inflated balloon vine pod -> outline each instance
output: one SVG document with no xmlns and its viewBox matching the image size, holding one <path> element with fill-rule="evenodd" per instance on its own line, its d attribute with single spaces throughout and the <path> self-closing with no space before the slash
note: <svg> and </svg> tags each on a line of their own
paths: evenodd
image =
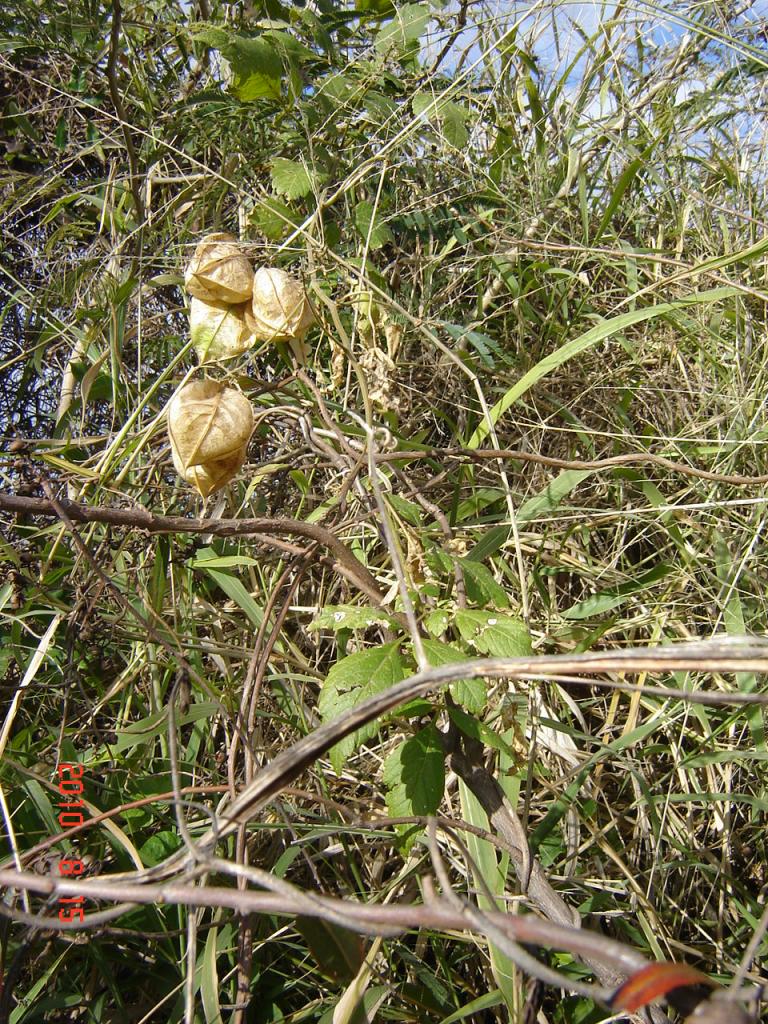
<svg viewBox="0 0 768 1024">
<path fill-rule="evenodd" d="M 287 344 L 297 361 L 305 361 L 304 339 L 315 318 L 302 282 L 280 268 L 262 267 L 255 271 L 234 237 L 221 231 L 207 235 L 200 241 L 185 272 L 185 284 L 190 296 L 190 338 L 201 365 L 208 366 L 241 356 L 259 342 Z M 251 404 L 239 390 L 206 377 L 183 385 L 168 405 L 168 430 L 174 466 L 181 477 L 205 498 L 230 482 L 243 467 L 254 422 Z"/>
</svg>

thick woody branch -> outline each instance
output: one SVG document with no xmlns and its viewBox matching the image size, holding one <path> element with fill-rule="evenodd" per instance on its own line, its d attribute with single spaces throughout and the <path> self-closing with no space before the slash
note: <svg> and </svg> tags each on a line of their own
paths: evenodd
<svg viewBox="0 0 768 1024">
<path fill-rule="evenodd" d="M 384 595 L 370 572 L 357 558 L 349 547 L 329 530 L 321 525 L 285 518 L 221 519 L 195 519 L 176 516 L 156 516 L 139 507 L 127 509 L 80 504 L 62 498 L 56 502 L 73 522 L 84 523 L 96 522 L 153 533 L 176 533 L 209 534 L 224 537 L 243 537 L 251 535 L 287 534 L 312 540 L 328 550 L 333 558 L 336 571 L 354 585 L 377 606 L 383 606 Z M 30 498 L 0 493 L 0 510 L 16 513 L 25 513 L 58 518 L 59 514 L 51 501 L 40 498 Z"/>
</svg>

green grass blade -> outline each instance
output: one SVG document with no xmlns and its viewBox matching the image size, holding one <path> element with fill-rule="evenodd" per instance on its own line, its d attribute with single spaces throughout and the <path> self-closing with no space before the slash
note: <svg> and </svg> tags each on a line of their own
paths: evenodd
<svg viewBox="0 0 768 1024">
<path fill-rule="evenodd" d="M 688 306 L 718 302 L 738 294 L 736 287 L 727 286 L 702 292 L 697 292 L 678 300 L 624 313 L 603 322 L 578 337 L 566 343 L 540 361 L 519 380 L 490 410 L 491 424 L 485 421 L 479 425 L 469 440 L 466 447 L 476 450 L 490 434 L 491 427 L 496 425 L 504 413 L 537 383 L 563 364 L 586 350 L 635 324 L 663 316 Z"/>
</svg>

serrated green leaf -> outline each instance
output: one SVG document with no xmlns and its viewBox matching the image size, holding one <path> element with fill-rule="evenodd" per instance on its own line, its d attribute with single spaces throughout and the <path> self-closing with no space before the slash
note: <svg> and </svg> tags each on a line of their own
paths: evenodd
<svg viewBox="0 0 768 1024">
<path fill-rule="evenodd" d="M 393 816 L 426 815 L 435 813 L 442 799 L 445 782 L 445 754 L 441 741 L 441 735 L 434 725 L 429 725 L 395 749 L 385 762 L 383 770 L 383 779 L 387 789 L 387 807 Z"/>
<path fill-rule="evenodd" d="M 374 208 L 371 202 L 364 200 L 357 204 L 354 210 L 354 223 L 360 235 L 368 244 L 369 249 L 373 250 L 379 248 L 392 239 L 392 234 L 388 226 L 381 221 L 379 211 L 374 217 Z"/>
<path fill-rule="evenodd" d="M 490 570 L 479 562 L 465 558 L 458 560 L 463 572 L 469 600 L 475 604 L 490 605 L 500 608 L 505 608 L 509 606 L 509 599 L 505 591 L 495 580 Z"/>
<path fill-rule="evenodd" d="M 281 241 L 290 231 L 295 230 L 301 220 L 292 208 L 276 198 L 270 197 L 256 203 L 249 216 L 249 221 L 271 241 Z"/>
<path fill-rule="evenodd" d="M 424 625 L 427 631 L 433 636 L 438 638 L 444 634 L 448 627 L 450 619 L 448 612 L 442 609 L 434 609 L 425 616 Z"/>
<path fill-rule="evenodd" d="M 286 196 L 289 200 L 302 198 L 311 193 L 313 188 L 313 182 L 308 170 L 303 163 L 285 158 L 276 157 L 271 160 L 271 178 L 274 190 L 278 193 Z"/>
<path fill-rule="evenodd" d="M 487 697 L 487 688 L 485 683 L 481 678 L 457 680 L 450 684 L 450 692 L 455 702 L 470 711 L 479 712 L 485 708 Z M 424 638 L 422 642 L 425 653 L 432 667 L 459 662 L 467 660 L 467 654 L 452 646 L 430 638 Z"/>
<path fill-rule="evenodd" d="M 455 622 L 463 639 L 472 644 L 478 652 L 498 657 L 523 657 L 531 654 L 532 650 L 530 634 L 522 621 L 500 614 L 483 611 L 466 610 L 462 609 L 456 612 Z"/>
<path fill-rule="evenodd" d="M 405 675 L 397 641 L 349 655 L 332 667 L 321 689 L 318 706 L 323 721 L 330 721 L 349 709 L 402 680 Z M 365 740 L 376 734 L 380 723 L 374 721 L 360 728 L 333 747 L 330 753 L 331 762 L 339 775 L 347 757 Z"/>
<path fill-rule="evenodd" d="M 343 629 L 362 629 L 375 625 L 395 626 L 394 620 L 383 611 L 377 611 L 369 607 L 365 607 L 349 605 L 328 605 L 321 609 L 308 628 L 312 630 L 330 629 L 334 632 Z"/>
<path fill-rule="evenodd" d="M 244 36 L 211 26 L 194 31 L 194 37 L 221 52 L 232 68 L 233 80 L 229 90 L 241 101 L 248 102 L 263 98 L 280 99 L 283 64 L 276 50 L 262 38 Z"/>
</svg>

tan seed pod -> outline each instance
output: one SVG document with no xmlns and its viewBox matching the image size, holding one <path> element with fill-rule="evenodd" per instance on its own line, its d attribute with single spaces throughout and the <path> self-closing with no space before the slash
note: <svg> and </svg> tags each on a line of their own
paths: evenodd
<svg viewBox="0 0 768 1024">
<path fill-rule="evenodd" d="M 222 487 L 234 477 L 243 465 L 254 424 L 251 404 L 240 392 L 226 387 L 218 382 L 205 380 L 191 383 L 182 388 L 170 403 L 168 411 L 168 429 L 174 466 L 181 477 L 197 489 L 203 499 Z"/>
<path fill-rule="evenodd" d="M 190 307 L 190 328 L 192 342 L 201 363 L 228 359 L 239 355 L 251 348 L 257 340 L 245 321 L 246 304 L 232 305 L 216 302 L 208 302 L 192 296 Z"/>
<path fill-rule="evenodd" d="M 281 269 L 261 267 L 255 274 L 253 285 L 253 295 L 250 314 L 246 312 L 247 323 L 257 338 L 268 341 L 302 341 L 314 321 L 314 315 L 305 290 L 301 282 Z"/>
<path fill-rule="evenodd" d="M 185 287 L 191 295 L 209 302 L 241 303 L 249 300 L 252 294 L 254 273 L 250 261 L 242 254 L 234 236 L 223 232 L 207 234 L 198 244 L 185 273 Z"/>
</svg>

